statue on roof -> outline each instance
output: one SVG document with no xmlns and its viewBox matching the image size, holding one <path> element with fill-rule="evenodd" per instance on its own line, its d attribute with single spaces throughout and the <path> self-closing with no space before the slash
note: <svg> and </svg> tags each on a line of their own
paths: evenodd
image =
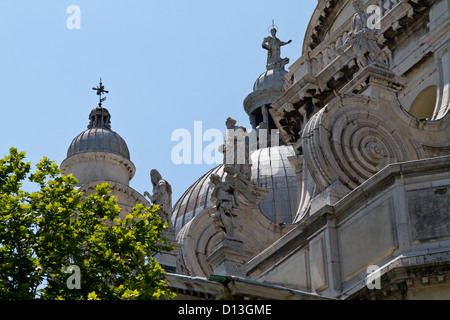
<svg viewBox="0 0 450 320">
<path fill-rule="evenodd" d="M 223 182 L 220 176 L 216 174 L 212 174 L 210 178 L 210 182 L 213 188 L 211 195 L 211 199 L 214 203 L 215 213 L 210 216 L 212 218 L 216 227 L 220 229 L 226 234 L 228 238 L 235 239 L 236 235 L 235 231 L 239 224 L 238 222 L 239 216 L 239 205 L 236 192 L 236 186 L 232 179 L 226 179 Z"/>
<path fill-rule="evenodd" d="M 226 120 L 226 125 L 227 131 L 225 135 L 224 142 L 222 149 L 224 156 L 224 163 L 225 167 L 231 166 L 236 167 L 245 178 L 249 180 L 251 179 L 251 165 L 248 135 L 247 131 L 245 127 L 236 125 L 237 121 L 229 116 Z"/>
<path fill-rule="evenodd" d="M 262 45 L 264 49 L 268 50 L 267 63 L 267 70 L 280 69 L 284 69 L 285 65 L 289 63 L 289 58 L 281 58 L 281 47 L 291 43 L 293 41 L 291 40 L 284 42 L 276 37 L 277 30 L 274 24 L 272 22 L 272 27 L 270 31 L 271 32 L 271 36 L 264 38 Z"/>
<path fill-rule="evenodd" d="M 160 173 L 156 169 L 152 169 L 150 173 L 151 180 L 153 187 L 153 195 L 146 191 L 144 192 L 144 196 L 146 196 L 150 199 L 153 204 L 159 205 L 160 209 L 159 213 L 162 221 L 167 222 L 170 227 L 171 222 L 170 218 L 172 213 L 172 190 L 171 186 L 167 181 L 163 179 Z"/>
<path fill-rule="evenodd" d="M 361 69 L 371 65 L 373 65 L 384 68 L 388 68 L 388 60 L 386 55 L 380 48 L 377 42 L 377 29 L 369 27 L 368 18 L 369 20 L 369 13 L 364 8 L 362 0 L 352 0 L 352 4 L 356 12 L 352 21 L 352 29 L 347 40 L 352 44 L 358 65 Z"/>
</svg>

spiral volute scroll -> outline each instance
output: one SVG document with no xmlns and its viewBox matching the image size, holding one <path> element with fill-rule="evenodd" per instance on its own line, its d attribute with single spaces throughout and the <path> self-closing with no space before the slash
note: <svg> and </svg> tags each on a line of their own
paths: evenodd
<svg viewBox="0 0 450 320">
<path fill-rule="evenodd" d="M 305 162 L 320 191 L 338 179 L 352 190 L 389 164 L 408 160 L 405 144 L 396 128 L 382 115 L 376 104 L 367 97 L 355 96 L 335 100 L 313 116 L 306 126 L 302 137 Z"/>
</svg>

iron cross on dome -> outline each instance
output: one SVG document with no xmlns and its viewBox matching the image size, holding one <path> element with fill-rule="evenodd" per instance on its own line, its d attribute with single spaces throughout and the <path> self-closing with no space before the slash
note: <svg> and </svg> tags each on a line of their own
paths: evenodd
<svg viewBox="0 0 450 320">
<path fill-rule="evenodd" d="M 104 90 L 104 86 L 102 85 L 102 81 L 100 77 L 100 82 L 98 87 L 95 87 L 91 89 L 97 91 L 97 95 L 99 96 L 99 106 L 101 107 L 102 102 L 106 100 L 106 97 L 103 97 L 102 99 L 102 94 L 106 93 L 110 93 L 108 92 L 110 91 Z"/>
</svg>

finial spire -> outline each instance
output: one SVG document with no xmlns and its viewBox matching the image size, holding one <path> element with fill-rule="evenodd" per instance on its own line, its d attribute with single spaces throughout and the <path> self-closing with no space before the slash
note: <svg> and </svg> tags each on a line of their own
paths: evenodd
<svg viewBox="0 0 450 320">
<path fill-rule="evenodd" d="M 105 90 L 100 77 L 100 82 L 98 87 L 95 87 L 91 89 L 97 91 L 97 95 L 99 96 L 99 102 L 98 107 L 94 108 L 91 112 L 89 116 L 90 123 L 89 121 L 88 129 L 95 128 L 102 128 L 109 129 L 111 128 L 110 121 L 111 117 L 107 109 L 102 107 L 102 102 L 106 100 L 106 97 L 102 97 L 102 94 L 110 92 Z"/>
<path fill-rule="evenodd" d="M 278 30 L 278 26 L 276 25 L 275 24 L 274 19 L 272 19 L 272 23 L 271 26 L 268 27 L 268 32 L 270 33 L 273 31 L 271 30 L 276 30 L 276 31 Z"/>
<path fill-rule="evenodd" d="M 102 84 L 102 80 L 100 77 L 100 82 L 98 87 L 93 88 L 91 89 L 97 91 L 97 95 L 99 96 L 99 107 L 101 107 L 102 103 L 102 102 L 106 100 L 106 97 L 103 97 L 102 99 L 102 94 L 105 93 L 109 93 L 109 91 L 105 90 L 104 91 L 104 86 Z"/>
</svg>

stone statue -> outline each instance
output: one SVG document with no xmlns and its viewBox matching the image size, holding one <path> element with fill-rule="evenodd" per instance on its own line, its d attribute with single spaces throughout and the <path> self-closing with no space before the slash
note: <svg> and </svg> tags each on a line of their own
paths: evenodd
<svg viewBox="0 0 450 320">
<path fill-rule="evenodd" d="M 264 38 L 262 45 L 264 49 L 268 50 L 267 63 L 267 70 L 280 69 L 284 69 L 285 65 L 289 63 L 289 58 L 281 58 L 281 47 L 285 45 L 290 44 L 292 40 L 285 42 L 282 41 L 275 36 L 277 31 L 275 27 L 273 27 L 270 32 L 271 32 L 271 36 Z"/>
<path fill-rule="evenodd" d="M 368 23 L 369 13 L 364 10 L 363 4 L 363 0 L 353 0 L 352 3 L 356 12 L 353 18 L 352 25 L 352 29 L 349 35 L 348 41 L 353 45 L 353 49 L 356 56 L 357 63 L 361 69 L 371 65 L 373 65 L 384 68 L 389 68 L 387 58 L 377 43 L 377 31 L 373 28 L 369 28 Z"/>
<path fill-rule="evenodd" d="M 260 200 L 265 199 L 266 193 L 262 192 L 264 190 L 258 187 L 255 183 L 246 177 L 238 168 L 230 166 L 224 166 L 224 172 L 227 173 L 226 180 L 231 181 L 235 189 L 235 194 L 238 195 L 238 194 L 244 196 L 240 198 L 240 204 L 250 205 L 256 203 Z"/>
<path fill-rule="evenodd" d="M 378 45 L 377 40 L 377 30 L 368 26 L 369 13 L 364 10 L 363 1 L 361 0 L 353 0 L 352 3 L 356 11 L 355 15 L 353 16 L 352 29 L 347 40 L 353 45 L 353 50 L 356 56 L 356 60 L 360 68 L 362 69 L 370 65 L 374 65 L 383 68 L 389 68 L 386 55 L 383 52 Z"/>
<path fill-rule="evenodd" d="M 172 204 L 172 190 L 171 186 L 167 181 L 163 179 L 160 173 L 155 169 L 150 171 L 150 176 L 153 187 L 153 195 L 146 191 L 144 192 L 144 196 L 146 196 L 150 199 L 153 204 L 159 205 L 160 209 L 160 215 L 162 221 L 171 224 Z"/>
<path fill-rule="evenodd" d="M 214 222 L 215 226 L 225 232 L 228 238 L 232 239 L 236 239 L 236 235 L 235 232 L 238 225 L 238 216 L 239 206 L 236 191 L 236 186 L 228 179 L 222 181 L 221 177 L 216 174 L 212 174 L 210 178 L 210 182 L 213 186 L 213 190 L 211 196 L 211 200 L 213 201 L 216 212 L 211 215 Z"/>
<path fill-rule="evenodd" d="M 230 117 L 228 117 L 226 121 L 227 132 L 225 136 L 223 149 L 224 158 L 224 162 L 225 166 L 232 166 L 237 168 L 241 174 L 245 176 L 249 181 L 251 178 L 251 168 L 248 136 L 247 131 L 245 127 L 236 125 L 237 121 Z"/>
</svg>

